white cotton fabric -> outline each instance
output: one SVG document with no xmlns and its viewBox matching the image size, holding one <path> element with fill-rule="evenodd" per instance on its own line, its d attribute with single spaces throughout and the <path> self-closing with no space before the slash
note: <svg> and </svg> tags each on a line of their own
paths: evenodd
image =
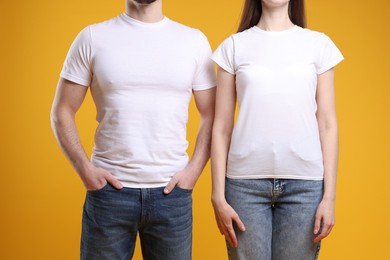
<svg viewBox="0 0 390 260">
<path fill-rule="evenodd" d="M 331 40 L 325 34 L 296 26 L 280 32 L 265 31 L 256 26 L 242 32 L 232 35 L 223 42 L 213 54 L 212 59 L 223 69 L 230 73 L 235 75 L 237 98 L 239 106 L 239 114 L 232 135 L 227 165 L 227 178 L 279 178 L 313 180 L 323 180 L 323 161 L 316 112 L 317 108 L 316 101 L 317 75 L 325 72 L 333 67 L 342 60 L 343 56 Z"/>
<path fill-rule="evenodd" d="M 174 174 L 186 167 L 188 162 L 186 132 L 189 102 L 193 91 L 205 90 L 215 86 L 215 73 L 211 57 L 211 49 L 205 35 L 198 30 L 182 25 L 167 18 L 155 23 L 143 23 L 124 14 L 101 23 L 88 26 L 80 32 L 70 48 L 60 76 L 83 86 L 89 86 L 96 106 L 98 126 L 95 135 L 95 145 L 91 160 L 94 165 L 108 170 L 126 187 L 141 188 L 165 186 Z"/>
</svg>

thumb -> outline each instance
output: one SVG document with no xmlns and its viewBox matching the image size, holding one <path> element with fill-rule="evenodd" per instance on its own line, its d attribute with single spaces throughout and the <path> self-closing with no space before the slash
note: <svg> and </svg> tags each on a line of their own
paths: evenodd
<svg viewBox="0 0 390 260">
<path fill-rule="evenodd" d="M 177 183 L 177 182 L 176 178 L 172 178 L 170 182 L 168 183 L 164 189 L 164 194 L 169 194 L 175 187 Z"/>
<path fill-rule="evenodd" d="M 123 188 L 123 185 L 110 173 L 108 173 L 105 178 L 106 178 L 107 182 L 109 183 L 115 188 L 119 190 Z"/>
<path fill-rule="evenodd" d="M 320 216 L 316 216 L 315 220 L 314 229 L 314 234 L 316 235 L 318 234 L 320 230 L 321 220 L 322 218 Z"/>
<path fill-rule="evenodd" d="M 243 232 L 246 230 L 245 226 L 238 215 L 239 214 L 236 214 L 233 219 L 234 219 L 234 222 L 235 220 L 237 227 L 238 225 L 239 230 Z"/>
</svg>

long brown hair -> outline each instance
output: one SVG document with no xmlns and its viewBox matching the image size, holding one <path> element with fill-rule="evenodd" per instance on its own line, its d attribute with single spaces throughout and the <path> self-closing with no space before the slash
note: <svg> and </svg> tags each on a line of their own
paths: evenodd
<svg viewBox="0 0 390 260">
<path fill-rule="evenodd" d="M 240 32 L 245 30 L 254 26 L 259 22 L 262 12 L 262 0 L 245 0 L 245 4 L 243 10 L 240 24 L 238 30 Z M 290 0 L 289 5 L 289 16 L 291 20 L 294 24 L 304 28 L 306 27 L 306 20 L 304 4 L 304 0 Z"/>
</svg>

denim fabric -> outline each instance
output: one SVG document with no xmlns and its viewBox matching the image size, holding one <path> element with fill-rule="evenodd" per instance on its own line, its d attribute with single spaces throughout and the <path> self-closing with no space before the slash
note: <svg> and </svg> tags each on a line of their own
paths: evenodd
<svg viewBox="0 0 390 260">
<path fill-rule="evenodd" d="M 87 193 L 84 206 L 80 257 L 84 260 L 99 259 L 115 260 L 132 258 L 135 246 L 137 233 L 139 233 L 143 257 L 146 260 L 186 260 L 191 259 L 192 239 L 192 191 L 177 187 L 168 195 L 163 194 L 163 187 L 139 189 L 125 188 L 117 190 L 108 184 L 100 190 Z"/>
<path fill-rule="evenodd" d="M 298 180 L 280 179 L 232 179 L 226 178 L 226 197 L 227 201 L 235 210 L 243 222 L 246 228 L 245 232 L 240 232 L 236 226 L 235 228 L 238 240 L 238 247 L 234 248 L 227 244 L 229 259 L 252 260 L 308 260 L 317 259 L 320 246 L 320 243 L 313 243 L 314 236 L 313 232 L 316 209 L 322 198 L 323 192 L 323 181 Z"/>
</svg>

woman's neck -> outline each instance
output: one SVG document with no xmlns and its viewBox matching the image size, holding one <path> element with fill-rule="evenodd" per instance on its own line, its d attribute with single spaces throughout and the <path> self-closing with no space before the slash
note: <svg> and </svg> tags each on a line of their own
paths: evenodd
<svg viewBox="0 0 390 260">
<path fill-rule="evenodd" d="M 257 26 L 263 30 L 270 31 L 281 31 L 286 30 L 294 26 L 292 22 L 289 17 L 288 10 L 289 7 L 287 2 L 287 4 L 286 5 L 275 7 L 268 7 L 263 4 L 262 9 L 262 14 L 260 20 L 257 25 Z"/>
</svg>

